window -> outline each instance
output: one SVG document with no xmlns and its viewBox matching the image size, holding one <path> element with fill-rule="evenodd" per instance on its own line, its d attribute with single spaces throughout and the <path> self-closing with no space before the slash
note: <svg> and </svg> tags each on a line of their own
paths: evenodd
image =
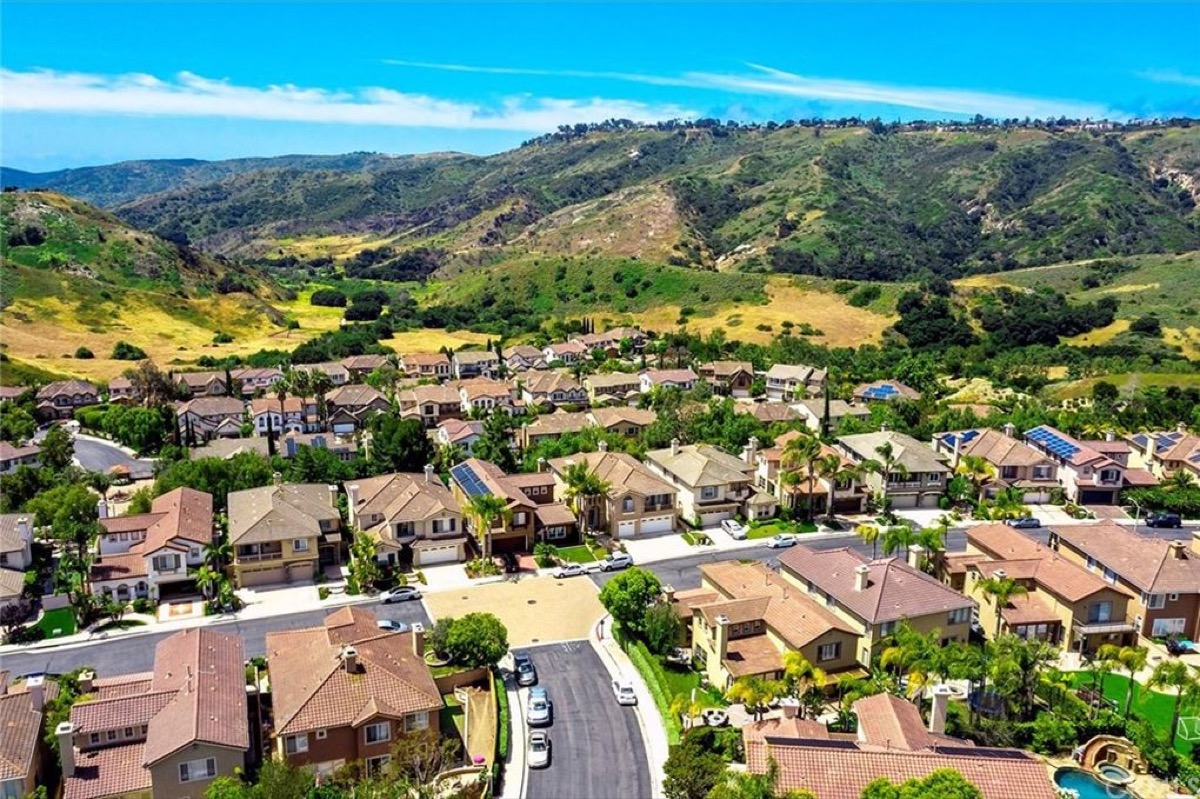
<svg viewBox="0 0 1200 799">
<path fill-rule="evenodd" d="M 376 757 L 366 758 L 367 774 L 372 775 L 377 774 L 390 763 L 391 755 L 382 755 Z"/>
<path fill-rule="evenodd" d="M 1096 565 L 1096 561 L 1090 554 L 1087 558 L 1086 566 L 1089 571 L 1095 570 Z"/>
<path fill-rule="evenodd" d="M 124 730 L 124 738 L 134 738 L 134 727 L 126 727 Z"/>
<path fill-rule="evenodd" d="M 404 722 L 404 727 L 406 732 L 426 729 L 429 725 L 428 717 L 428 713 L 423 712 L 406 715 Z"/>
<path fill-rule="evenodd" d="M 157 556 L 153 558 L 153 566 L 155 571 L 160 572 L 167 572 L 176 570 L 180 564 L 180 559 L 178 555 L 169 555 Z"/>
<path fill-rule="evenodd" d="M 623 513 L 629 514 L 634 512 L 634 499 L 630 497 L 623 498 L 622 509 Z"/>
<path fill-rule="evenodd" d="M 701 488 L 701 500 L 711 500 L 716 498 L 718 493 L 716 486 L 705 486 Z"/>
<path fill-rule="evenodd" d="M 1179 593 L 1171 593 L 1167 596 L 1169 601 L 1174 602 L 1179 599 Z"/>
<path fill-rule="evenodd" d="M 1015 466 L 1002 466 L 1000 473 L 1001 478 L 1007 480 L 1012 480 L 1017 478 L 1018 474 L 1018 468 Z"/>
<path fill-rule="evenodd" d="M 89 740 L 91 744 L 96 745 L 100 743 L 100 735 L 98 732 L 94 732 L 89 735 Z"/>
<path fill-rule="evenodd" d="M 897 621 L 888 621 L 880 624 L 880 632 L 881 636 L 887 636 L 892 635 L 896 631 L 897 625 Z"/>
<path fill-rule="evenodd" d="M 315 736 L 317 740 L 325 740 L 327 737 L 327 730 L 321 729 L 316 731 Z"/>
<path fill-rule="evenodd" d="M 1112 570 L 1104 566 L 1103 573 L 1103 579 L 1112 584 L 1115 584 L 1117 580 L 1117 574 Z"/>
<path fill-rule="evenodd" d="M 1047 480 L 1052 479 L 1053 467 L 1048 465 L 1040 465 L 1033 468 L 1033 478 L 1036 480 Z"/>
<path fill-rule="evenodd" d="M 1101 482 L 1111 483 L 1119 481 L 1119 472 L 1114 469 L 1105 469 L 1100 471 L 1099 476 Z"/>
<path fill-rule="evenodd" d="M 117 730 L 108 730 L 106 733 L 106 737 L 109 742 L 117 740 Z"/>
<path fill-rule="evenodd" d="M 549 540 L 565 538 L 567 534 L 565 526 L 553 526 L 547 528 L 545 532 L 545 538 Z"/>
<path fill-rule="evenodd" d="M 309 543 L 307 539 L 294 539 L 292 542 L 292 548 L 293 552 L 307 552 L 309 548 Z"/>
<path fill-rule="evenodd" d="M 1098 602 L 1089 606 L 1088 613 L 1088 623 L 1102 623 L 1109 622 L 1112 617 L 1112 602 Z"/>
<path fill-rule="evenodd" d="M 415 535 L 415 527 L 413 522 L 409 521 L 410 522 L 402 522 L 398 523 L 396 532 L 397 536 L 404 537 Z M 436 525 L 436 521 L 434 531 L 437 532 Z"/>
<path fill-rule="evenodd" d="M 941 484 L 942 480 L 942 473 L 929 473 L 927 476 L 926 483 L 929 485 L 934 485 Z"/>
<path fill-rule="evenodd" d="M 818 650 L 818 662 L 826 662 L 836 660 L 840 657 L 841 642 L 835 642 L 829 644 L 821 645 Z"/>
<path fill-rule="evenodd" d="M 1150 594 L 1148 597 L 1147 607 L 1152 610 L 1162 609 L 1165 605 L 1165 594 Z"/>
<path fill-rule="evenodd" d="M 972 608 L 959 608 L 948 613 L 948 624 L 964 624 L 970 621 L 972 614 Z"/>
<path fill-rule="evenodd" d="M 199 780 L 210 779 L 216 776 L 216 763 L 215 758 L 207 758 L 198 760 L 190 761 L 179 764 L 179 778 L 182 783 Z"/>
<path fill-rule="evenodd" d="M 373 744 L 383 742 L 390 740 L 391 735 L 390 722 L 385 721 L 367 725 L 365 729 L 365 739 L 367 744 Z"/>
<path fill-rule="evenodd" d="M 290 755 L 291 754 L 303 753 L 308 751 L 308 737 L 305 732 L 300 734 L 292 735 L 285 737 L 285 752 Z"/>
<path fill-rule="evenodd" d="M 1156 619 L 1153 621 L 1152 632 L 1152 637 L 1163 637 L 1175 634 L 1181 634 L 1185 631 L 1186 625 L 1186 618 L 1171 618 L 1169 619 Z"/>
</svg>

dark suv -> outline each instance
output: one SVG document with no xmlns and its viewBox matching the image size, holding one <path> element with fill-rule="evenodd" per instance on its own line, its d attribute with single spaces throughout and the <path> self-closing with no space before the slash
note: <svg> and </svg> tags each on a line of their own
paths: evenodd
<svg viewBox="0 0 1200 799">
<path fill-rule="evenodd" d="M 1182 524 L 1182 520 L 1180 515 L 1176 513 L 1167 513 L 1155 513 L 1148 516 L 1145 522 L 1147 526 L 1157 528 L 1181 528 Z"/>
</svg>

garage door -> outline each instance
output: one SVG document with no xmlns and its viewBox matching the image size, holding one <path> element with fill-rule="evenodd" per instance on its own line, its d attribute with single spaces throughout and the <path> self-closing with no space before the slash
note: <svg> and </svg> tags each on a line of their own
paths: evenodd
<svg viewBox="0 0 1200 799">
<path fill-rule="evenodd" d="M 922 494 L 920 500 L 920 507 L 925 508 L 937 508 L 939 504 L 939 494 Z"/>
<path fill-rule="evenodd" d="M 248 587 L 280 583 L 286 582 L 286 570 L 282 567 L 250 571 L 242 570 L 240 579 L 242 586 Z"/>
<path fill-rule="evenodd" d="M 311 561 L 306 563 L 294 564 L 287 567 L 287 578 L 289 582 L 301 582 L 313 580 L 314 574 L 314 565 Z"/>
<path fill-rule="evenodd" d="M 642 534 L 649 533 L 671 532 L 674 528 L 674 515 L 658 517 L 644 519 L 641 524 L 641 530 Z"/>
<path fill-rule="evenodd" d="M 636 523 L 632 521 L 621 521 L 618 526 L 618 538 L 626 538 L 636 536 Z"/>
<path fill-rule="evenodd" d="M 899 509 L 916 507 L 917 495 L 911 494 L 889 494 L 888 497 L 891 502 L 893 508 Z"/>
<path fill-rule="evenodd" d="M 1082 491 L 1080 501 L 1084 505 L 1095 504 L 1114 504 L 1114 493 L 1107 491 Z"/>
<path fill-rule="evenodd" d="M 1050 502 L 1050 491 L 1026 491 L 1023 501 L 1027 504 L 1046 504 Z"/>
<path fill-rule="evenodd" d="M 453 545 L 423 548 L 419 552 L 419 557 L 420 565 L 429 565 L 441 563 L 454 562 L 458 561 L 458 547 L 455 543 Z"/>
</svg>

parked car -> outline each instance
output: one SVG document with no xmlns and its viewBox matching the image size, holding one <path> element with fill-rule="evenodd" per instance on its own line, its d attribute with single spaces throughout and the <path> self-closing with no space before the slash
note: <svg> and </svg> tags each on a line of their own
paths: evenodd
<svg viewBox="0 0 1200 799">
<path fill-rule="evenodd" d="M 1005 523 L 1011 527 L 1019 529 L 1036 529 L 1041 527 L 1041 521 L 1034 517 L 1023 517 L 1005 520 Z"/>
<path fill-rule="evenodd" d="M 377 627 L 382 630 L 395 633 L 401 633 L 408 632 L 411 628 L 409 624 L 389 619 L 381 619 L 377 621 Z"/>
<path fill-rule="evenodd" d="M 1196 645 L 1191 641 L 1187 639 L 1177 638 L 1169 638 L 1166 642 L 1166 646 L 1168 653 L 1174 656 L 1178 656 L 1192 653 L 1198 651 Z"/>
<path fill-rule="evenodd" d="M 549 766 L 551 753 L 551 742 L 548 734 L 543 731 L 534 731 L 529 734 L 527 764 L 531 768 L 544 768 Z"/>
<path fill-rule="evenodd" d="M 631 556 L 623 552 L 614 552 L 605 558 L 601 563 L 601 569 L 605 571 L 611 571 L 623 569 L 633 566 L 634 562 Z"/>
<path fill-rule="evenodd" d="M 385 591 L 380 594 L 380 603 L 385 604 L 407 601 L 419 600 L 421 596 L 420 590 L 412 586 L 402 586 Z"/>
<path fill-rule="evenodd" d="M 724 531 L 730 535 L 730 537 L 736 540 L 744 540 L 747 536 L 747 528 L 738 521 L 731 519 L 726 519 L 721 522 L 721 526 Z"/>
<path fill-rule="evenodd" d="M 637 699 L 632 683 L 627 680 L 612 680 L 612 689 L 615 697 L 619 705 L 633 706 L 638 704 Z"/>
<path fill-rule="evenodd" d="M 793 534 L 779 533 L 767 540 L 766 546 L 769 548 L 787 548 L 795 545 L 798 541 L 797 536 Z"/>
<path fill-rule="evenodd" d="M 529 689 L 526 712 L 526 722 L 530 727 L 549 726 L 552 722 L 552 704 L 545 688 L 538 686 Z"/>
<path fill-rule="evenodd" d="M 513 653 L 514 667 L 514 671 L 516 675 L 518 686 L 525 687 L 535 685 L 538 681 L 537 671 L 529 654 L 523 651 L 516 651 Z"/>
<path fill-rule="evenodd" d="M 1180 514 L 1167 512 L 1152 513 L 1146 518 L 1145 522 L 1147 526 L 1157 528 L 1182 528 L 1182 519 Z"/>
<path fill-rule="evenodd" d="M 571 563 L 557 569 L 553 572 L 553 576 L 557 579 L 561 579 L 585 575 L 589 572 L 583 565 L 576 563 Z"/>
</svg>

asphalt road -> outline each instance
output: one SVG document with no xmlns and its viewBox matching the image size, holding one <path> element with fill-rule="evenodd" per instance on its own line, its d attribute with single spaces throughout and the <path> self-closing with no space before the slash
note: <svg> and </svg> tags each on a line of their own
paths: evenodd
<svg viewBox="0 0 1200 799">
<path fill-rule="evenodd" d="M 50 673 L 64 673 L 85 665 L 93 669 L 102 677 L 149 670 L 153 667 L 155 645 L 172 632 L 163 632 L 144 635 L 122 636 L 107 640 L 99 637 L 88 644 L 59 649 L 46 649 L 18 654 L 6 654 L 0 658 L 0 667 L 15 675 L 43 672 Z M 253 657 L 266 654 L 265 637 L 268 632 L 300 629 L 319 625 L 328 611 L 314 610 L 289 615 L 255 619 L 243 622 L 235 619 L 210 626 L 221 633 L 241 635 L 244 639 L 246 656 Z M 370 604 L 361 606 L 374 611 L 377 617 L 397 620 L 408 623 L 421 622 L 429 628 L 430 620 L 422 602 L 404 602 L 388 605 Z"/>
<path fill-rule="evenodd" d="M 78 437 L 74 439 L 75 457 L 81 467 L 88 470 L 107 474 L 114 466 L 123 465 L 129 468 L 134 479 L 152 477 L 154 472 L 154 461 L 132 458 L 118 447 L 104 441 L 86 437 Z"/>
<path fill-rule="evenodd" d="M 546 688 L 553 705 L 553 724 L 545 730 L 550 734 L 552 758 L 549 768 L 529 770 L 526 787 L 527 799 L 615 799 L 619 797 L 650 797 L 651 787 L 647 756 L 635 709 L 618 705 L 611 691 L 611 677 L 600 657 L 586 640 L 528 648 L 538 671 L 539 684 Z"/>
</svg>

